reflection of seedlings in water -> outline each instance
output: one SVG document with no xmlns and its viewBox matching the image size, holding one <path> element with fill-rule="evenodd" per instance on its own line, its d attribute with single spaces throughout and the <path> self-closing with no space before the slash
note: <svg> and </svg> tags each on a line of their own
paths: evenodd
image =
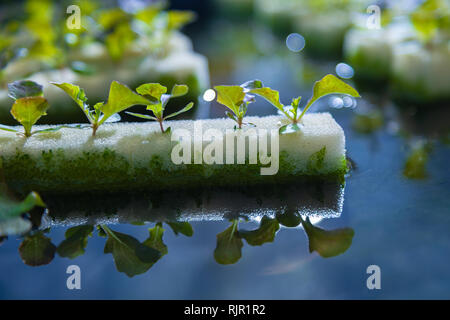
<svg viewBox="0 0 450 320">
<path fill-rule="evenodd" d="M 246 240 L 247 243 L 252 246 L 260 246 L 265 243 L 272 242 L 274 241 L 276 232 L 279 230 L 279 223 L 276 219 L 272 219 L 266 216 L 264 216 L 261 221 L 260 226 L 258 229 L 250 231 L 244 230 L 238 232 L 238 236 Z"/>
<path fill-rule="evenodd" d="M 176 235 L 178 235 L 180 233 L 186 236 L 191 237 L 193 234 L 193 229 L 190 223 L 186 222 L 166 222 L 171 228 L 175 234 Z"/>
<path fill-rule="evenodd" d="M 284 210 L 284 212 L 277 212 L 276 217 L 276 218 L 281 225 L 292 228 L 297 227 L 301 222 L 301 217 L 296 213 L 296 209 L 290 208 L 289 207 Z"/>
<path fill-rule="evenodd" d="M 0 236 L 0 246 L 9 238 L 7 236 Z"/>
<path fill-rule="evenodd" d="M 39 266 L 49 264 L 53 259 L 56 251 L 56 247 L 51 241 L 51 239 L 43 235 L 44 231 L 39 231 L 32 235 L 26 236 L 22 242 L 19 247 L 19 252 L 22 259 L 24 263 L 30 266 Z"/>
<path fill-rule="evenodd" d="M 132 277 L 136 275 L 144 273 L 161 257 L 161 253 L 157 250 L 153 248 L 141 243 L 135 238 L 131 236 L 118 232 L 112 230 L 105 225 L 101 226 L 107 236 L 107 240 L 104 249 L 104 253 L 112 253 L 116 267 L 119 272 L 124 272 L 127 276 Z"/>
<path fill-rule="evenodd" d="M 32 225 L 32 228 L 35 229 L 39 228 L 41 226 L 42 222 L 42 218 L 46 213 L 47 209 L 43 207 L 37 206 L 36 206 L 28 212 L 29 219 Z"/>
<path fill-rule="evenodd" d="M 350 172 L 354 170 L 357 170 L 358 168 L 357 163 L 351 158 L 347 156 L 346 159 L 347 168 L 348 170 L 346 171 Z"/>
<path fill-rule="evenodd" d="M 167 247 L 163 242 L 162 238 L 165 230 L 162 227 L 162 223 L 157 223 L 154 227 L 149 229 L 149 238 L 143 242 L 143 244 L 160 252 L 161 255 L 160 258 L 168 253 L 168 251 Z"/>
<path fill-rule="evenodd" d="M 413 179 L 425 179 L 428 175 L 426 169 L 426 164 L 429 159 L 429 155 L 432 150 L 432 144 L 429 142 L 425 143 L 420 143 L 414 147 L 412 151 L 408 157 L 405 163 L 403 174 L 406 178 Z"/>
<path fill-rule="evenodd" d="M 35 192 L 31 192 L 23 201 L 19 201 L 11 194 L 9 192 L 6 185 L 0 181 L 0 236 L 23 234 L 30 230 L 35 223 L 34 219 L 31 221 L 22 217 L 24 213 L 30 212 L 35 206 L 46 207 L 40 196 Z M 31 219 L 35 217 L 30 214 Z M 1 170 L 0 172 L 0 180 L 1 178 Z M 1 169 L 1 162 L 0 164 L 0 171 Z"/>
<path fill-rule="evenodd" d="M 333 257 L 344 253 L 351 246 L 354 233 L 353 228 L 343 228 L 332 230 L 324 230 L 314 226 L 310 221 L 308 216 L 305 220 L 294 210 L 288 208 L 283 212 L 278 212 L 275 218 L 270 218 L 266 216 L 262 218 L 258 229 L 249 231 L 245 230 L 238 230 L 238 219 L 232 220 L 232 224 L 224 231 L 217 235 L 217 244 L 214 253 L 215 260 L 220 264 L 233 264 L 239 261 L 242 255 L 241 250 L 243 246 L 242 238 L 251 246 L 259 246 L 274 241 L 276 234 L 280 227 L 280 224 L 286 227 L 296 228 L 301 223 L 309 240 L 309 252 L 317 251 L 320 256 L 324 258 Z"/>
<path fill-rule="evenodd" d="M 384 122 L 382 112 L 378 110 L 372 110 L 366 113 L 358 113 L 354 116 L 352 124 L 352 128 L 356 131 L 363 134 L 369 134 L 374 132 L 382 127 Z"/>
<path fill-rule="evenodd" d="M 306 220 L 302 220 L 302 224 L 307 235 L 309 240 L 309 252 L 317 251 L 320 256 L 325 258 L 332 257 L 339 255 L 345 252 L 351 245 L 354 234 L 354 230 L 351 228 L 343 228 L 332 230 L 327 231 L 314 226 L 307 217 Z"/>
<path fill-rule="evenodd" d="M 313 183 L 312 182 L 310 192 L 311 190 L 311 194 L 313 194 L 315 199 L 321 203 L 324 203 L 325 201 L 325 191 L 323 185 L 324 184 L 317 183 Z"/>
<path fill-rule="evenodd" d="M 216 248 L 214 252 L 214 257 L 216 261 L 220 264 L 233 264 L 237 262 L 242 256 L 241 251 L 243 244 L 237 233 L 238 220 L 233 220 L 232 225 L 222 232 L 217 235 L 217 243 Z"/>
<path fill-rule="evenodd" d="M 158 260 L 168 253 L 168 249 L 163 240 L 164 229 L 159 221 L 153 228 L 149 228 L 149 237 L 142 243 L 133 237 L 125 234 L 114 231 L 104 225 L 97 227 L 100 236 L 107 237 L 107 241 L 105 245 L 104 253 L 112 253 L 117 270 L 126 274 L 130 277 L 147 272 Z M 192 226 L 187 222 L 179 222 L 173 221 L 168 223 L 176 235 L 180 233 L 190 237 L 193 233 Z"/>
<path fill-rule="evenodd" d="M 84 254 L 88 239 L 89 236 L 92 236 L 93 229 L 93 225 L 83 225 L 70 228 L 65 232 L 65 240 L 62 241 L 57 248 L 57 253 L 62 257 L 66 257 L 72 259 Z"/>
</svg>

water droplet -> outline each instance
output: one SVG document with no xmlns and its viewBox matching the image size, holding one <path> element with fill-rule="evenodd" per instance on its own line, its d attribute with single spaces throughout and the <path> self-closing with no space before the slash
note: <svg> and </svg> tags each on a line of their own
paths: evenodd
<svg viewBox="0 0 450 320">
<path fill-rule="evenodd" d="M 292 33 L 288 35 L 286 39 L 286 45 L 290 51 L 296 52 L 300 52 L 305 46 L 305 41 L 304 37 L 297 33 Z"/>
<path fill-rule="evenodd" d="M 329 103 L 331 107 L 336 109 L 340 109 L 344 106 L 344 102 L 342 98 L 338 97 L 331 97 L 330 99 L 330 103 Z"/>
<path fill-rule="evenodd" d="M 353 108 L 354 103 L 354 99 L 353 98 L 348 96 L 344 96 L 342 99 L 343 103 L 343 107 L 348 108 Z"/>
<path fill-rule="evenodd" d="M 64 37 L 64 38 L 66 42 L 67 43 L 71 45 L 76 44 L 78 41 L 78 36 L 76 34 L 72 33 L 67 33 Z"/>
<path fill-rule="evenodd" d="M 18 51 L 17 56 L 20 57 L 25 57 L 28 53 L 28 49 L 26 48 L 20 48 Z"/>
<path fill-rule="evenodd" d="M 203 95 L 203 100 L 204 100 L 208 102 L 210 102 L 214 100 L 216 96 L 216 92 L 212 89 L 209 89 L 205 91 Z"/>
<path fill-rule="evenodd" d="M 349 65 L 345 63 L 340 63 L 336 65 L 336 74 L 340 77 L 345 79 L 349 79 L 353 77 L 354 73 L 354 72 L 353 68 Z"/>
</svg>

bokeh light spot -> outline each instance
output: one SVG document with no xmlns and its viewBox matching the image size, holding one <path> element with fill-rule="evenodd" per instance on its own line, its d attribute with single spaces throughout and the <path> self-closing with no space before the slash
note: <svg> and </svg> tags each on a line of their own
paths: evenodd
<svg viewBox="0 0 450 320">
<path fill-rule="evenodd" d="M 296 52 L 300 52 L 305 46 L 305 41 L 304 37 L 297 33 L 292 33 L 288 35 L 286 39 L 286 45 L 290 51 Z"/>
<path fill-rule="evenodd" d="M 216 94 L 214 90 L 213 89 L 209 89 L 205 91 L 203 95 L 203 100 L 208 101 L 206 102 L 210 102 L 214 100 L 216 96 Z"/>
</svg>

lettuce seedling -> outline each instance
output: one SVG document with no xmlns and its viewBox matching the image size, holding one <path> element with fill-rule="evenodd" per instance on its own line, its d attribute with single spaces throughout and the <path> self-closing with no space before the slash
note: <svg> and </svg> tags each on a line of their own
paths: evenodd
<svg viewBox="0 0 450 320">
<path fill-rule="evenodd" d="M 135 90 L 146 99 L 147 110 L 152 110 L 153 116 L 149 115 L 130 112 L 126 112 L 126 113 L 137 117 L 156 121 L 159 123 L 162 133 L 170 132 L 170 128 L 164 129 L 163 125 L 163 121 L 169 118 L 171 118 L 188 111 L 194 106 L 193 102 L 191 102 L 182 109 L 167 116 L 164 116 L 164 111 L 166 106 L 170 99 L 185 95 L 188 91 L 188 85 L 174 85 L 170 94 L 166 94 L 167 88 L 157 83 L 148 83 L 140 86 Z"/>
<path fill-rule="evenodd" d="M 111 84 L 107 103 L 99 102 L 92 107 L 87 103 L 87 98 L 83 89 L 75 85 L 67 83 L 51 83 L 64 91 L 77 103 L 84 113 L 89 121 L 93 131 L 93 136 L 95 136 L 96 132 L 100 125 L 106 122 L 115 122 L 120 120 L 118 113 L 132 106 L 141 104 L 143 105 L 148 104 L 148 100 L 139 95 L 126 86 L 114 80 Z"/>
<path fill-rule="evenodd" d="M 43 116 L 47 114 L 46 112 L 49 107 L 48 101 L 43 96 L 42 86 L 32 81 L 26 80 L 21 80 L 8 84 L 9 96 L 15 100 L 15 101 L 11 109 L 11 113 L 15 120 L 16 120 L 25 128 L 23 133 L 13 127 L 2 125 L 0 125 L 0 130 L 15 132 L 19 134 L 23 134 L 25 137 L 29 137 L 34 134 L 41 132 L 54 131 L 58 130 L 62 127 L 56 127 L 34 131 L 32 133 L 32 126 Z"/>
<path fill-rule="evenodd" d="M 217 102 L 225 106 L 233 112 L 226 111 L 228 112 L 224 113 L 231 119 L 235 121 L 239 129 L 241 129 L 243 125 L 253 125 L 250 123 L 243 123 L 243 118 L 245 117 L 249 104 L 255 101 L 254 96 L 249 94 L 252 90 L 262 89 L 263 85 L 262 82 L 258 80 L 253 80 L 245 83 L 240 86 L 227 86 L 223 85 L 214 87 L 217 93 Z"/>
<path fill-rule="evenodd" d="M 345 94 L 354 97 L 360 97 L 359 93 L 352 87 L 336 77 L 334 75 L 328 74 L 319 81 L 315 82 L 313 89 L 313 94 L 302 111 L 299 108 L 301 97 L 293 98 L 290 106 L 286 106 L 281 103 L 279 97 L 279 92 L 267 87 L 254 88 L 248 91 L 264 98 L 278 109 L 280 113 L 284 115 L 292 122 L 279 128 L 280 134 L 290 133 L 300 131 L 299 123 L 304 115 L 314 102 L 324 96 L 331 94 Z"/>
<path fill-rule="evenodd" d="M 450 24 L 450 19 L 448 13 L 450 8 L 447 1 L 441 0 L 426 0 L 419 6 L 415 10 L 410 13 L 410 20 L 418 35 L 421 40 L 429 44 L 441 31 L 447 32 Z"/>
</svg>

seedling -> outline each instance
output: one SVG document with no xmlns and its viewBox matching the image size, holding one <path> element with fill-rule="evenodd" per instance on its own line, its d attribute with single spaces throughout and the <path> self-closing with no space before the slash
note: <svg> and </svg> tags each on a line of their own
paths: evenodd
<svg viewBox="0 0 450 320">
<path fill-rule="evenodd" d="M 250 92 L 262 97 L 276 107 L 280 113 L 285 115 L 289 119 L 291 123 L 281 126 L 279 130 L 280 134 L 285 134 L 299 131 L 301 130 L 299 124 L 302 118 L 314 102 L 324 96 L 331 94 L 345 94 L 354 97 L 360 97 L 359 93 L 352 87 L 336 77 L 334 75 L 328 74 L 319 81 L 315 82 L 313 89 L 313 94 L 302 111 L 300 113 L 299 104 L 300 106 L 301 97 L 293 98 L 290 106 L 286 106 L 281 103 L 279 97 L 279 92 L 267 87 L 263 87 L 251 89 Z"/>
<path fill-rule="evenodd" d="M 419 38 L 424 42 L 431 45 L 432 40 L 436 38 L 441 32 L 446 32 L 450 23 L 448 13 L 449 7 L 448 2 L 441 0 L 426 0 L 413 11 L 409 14 L 411 22 L 417 33 Z"/>
<path fill-rule="evenodd" d="M 78 104 L 86 116 L 89 122 L 93 132 L 93 136 L 95 136 L 96 132 L 100 125 L 106 122 L 115 122 L 120 120 L 118 113 L 134 105 L 142 104 L 143 105 L 148 104 L 148 100 L 134 92 L 126 86 L 114 80 L 111 84 L 107 103 L 99 102 L 92 107 L 87 103 L 87 98 L 83 89 L 75 85 L 67 83 L 51 83 L 54 85 L 62 89 Z"/>
<path fill-rule="evenodd" d="M 245 83 L 240 86 L 215 86 L 214 88 L 217 92 L 217 101 L 221 104 L 225 106 L 233 112 L 226 111 L 228 112 L 224 113 L 231 119 L 237 123 L 237 127 L 241 129 L 243 125 L 253 125 L 250 123 L 243 123 L 243 119 L 246 115 L 249 104 L 255 101 L 254 96 L 249 94 L 252 90 L 262 89 L 263 85 L 262 82 L 258 80 L 253 80 Z"/>
<path fill-rule="evenodd" d="M 163 121 L 188 111 L 194 106 L 193 102 L 191 102 L 182 109 L 167 116 L 164 116 L 164 111 L 166 106 L 170 99 L 185 95 L 188 91 L 188 86 L 184 85 L 174 85 L 170 94 L 166 94 L 168 88 L 157 83 L 148 83 L 140 86 L 135 90 L 146 99 L 147 110 L 151 110 L 154 116 L 139 113 L 125 112 L 131 115 L 145 119 L 157 121 L 159 123 L 162 133 L 170 132 L 170 127 L 164 130 Z"/>
<path fill-rule="evenodd" d="M 32 126 L 43 116 L 47 114 L 46 112 L 49 107 L 47 100 L 43 96 L 42 86 L 32 81 L 22 80 L 8 84 L 9 96 L 15 100 L 15 101 L 11 109 L 11 113 L 15 120 L 16 120 L 25 128 L 23 133 L 13 127 L 2 125 L 0 125 L 0 130 L 13 132 L 29 137 L 34 134 L 42 132 L 55 131 L 60 129 L 62 127 L 56 127 L 34 131 L 32 133 Z"/>
</svg>

